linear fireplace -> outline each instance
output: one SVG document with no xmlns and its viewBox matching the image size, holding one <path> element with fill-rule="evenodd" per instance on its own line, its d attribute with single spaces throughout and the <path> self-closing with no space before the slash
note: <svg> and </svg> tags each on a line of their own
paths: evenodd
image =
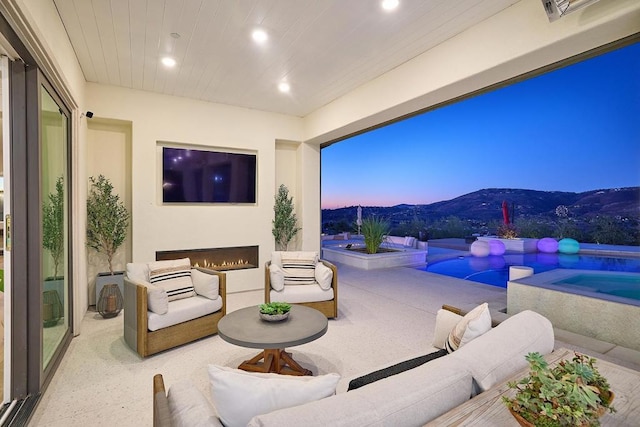
<svg viewBox="0 0 640 427">
<path fill-rule="evenodd" d="M 170 260 L 184 258 L 190 258 L 192 266 L 197 266 L 222 271 L 236 270 L 258 268 L 258 246 L 243 246 L 241 247 L 232 247 L 178 250 L 160 251 L 156 251 L 156 260 Z"/>
</svg>

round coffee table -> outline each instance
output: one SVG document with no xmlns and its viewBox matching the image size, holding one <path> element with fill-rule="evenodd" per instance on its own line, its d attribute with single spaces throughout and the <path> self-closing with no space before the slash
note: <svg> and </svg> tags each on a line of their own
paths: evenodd
<svg viewBox="0 0 640 427">
<path fill-rule="evenodd" d="M 255 357 L 240 364 L 239 369 L 254 372 L 273 373 L 293 375 L 312 375 L 311 371 L 303 368 L 293 359 L 290 353 L 286 352 L 285 348 L 310 342 L 326 334 L 328 323 L 326 316 L 317 310 L 308 307 L 297 305 L 292 305 L 289 317 L 285 320 L 274 322 L 265 321 L 260 318 L 258 306 L 247 307 L 227 314 L 218 322 L 218 333 L 221 338 L 228 342 L 239 346 L 251 348 L 260 348 L 264 350 Z"/>
</svg>

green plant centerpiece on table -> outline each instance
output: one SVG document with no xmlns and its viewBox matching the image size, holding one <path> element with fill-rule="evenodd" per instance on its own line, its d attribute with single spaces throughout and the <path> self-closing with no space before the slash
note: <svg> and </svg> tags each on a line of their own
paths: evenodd
<svg viewBox="0 0 640 427">
<path fill-rule="evenodd" d="M 532 425 L 545 427 L 566 426 L 600 426 L 599 419 L 607 410 L 614 413 L 615 409 L 612 405 L 613 395 L 607 380 L 600 374 L 595 366 L 596 359 L 576 353 L 572 360 L 562 360 L 555 367 L 550 367 L 544 358 L 538 353 L 530 353 L 525 357 L 531 368 L 528 376 L 517 382 L 511 382 L 507 385 L 516 391 L 515 398 L 503 397 L 503 401 L 514 415 L 517 414 Z M 518 420 L 521 425 L 526 425 L 522 421 Z"/>
<path fill-rule="evenodd" d="M 262 304 L 258 307 L 260 307 L 260 312 L 264 314 L 271 315 L 279 315 L 284 314 L 289 312 L 291 308 L 291 304 L 284 302 L 271 302 L 269 303 Z"/>
<path fill-rule="evenodd" d="M 366 252 L 369 254 L 373 254 L 377 253 L 380 246 L 389 232 L 389 224 L 380 218 L 376 217 L 369 217 L 362 220 L 361 231 L 364 237 Z"/>
<path fill-rule="evenodd" d="M 260 316 L 263 320 L 270 321 L 279 321 L 287 319 L 289 315 L 291 307 L 290 303 L 282 302 L 272 302 L 259 305 Z"/>
</svg>

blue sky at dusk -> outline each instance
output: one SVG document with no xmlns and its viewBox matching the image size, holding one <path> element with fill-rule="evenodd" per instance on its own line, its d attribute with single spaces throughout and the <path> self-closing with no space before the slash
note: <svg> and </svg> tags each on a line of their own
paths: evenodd
<svg viewBox="0 0 640 427">
<path fill-rule="evenodd" d="M 640 42 L 532 79 L 471 98 L 334 144 L 322 150 L 322 208 L 336 208 L 348 206 L 391 206 L 403 203 L 426 204 L 449 199 L 484 188 L 512 188 L 578 192 L 606 188 L 640 186 Z"/>
</svg>

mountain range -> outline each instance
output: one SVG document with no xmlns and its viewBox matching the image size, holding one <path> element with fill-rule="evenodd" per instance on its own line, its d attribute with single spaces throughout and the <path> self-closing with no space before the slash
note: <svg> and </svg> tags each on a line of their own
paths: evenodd
<svg viewBox="0 0 640 427">
<path fill-rule="evenodd" d="M 363 207 L 363 217 L 374 215 L 380 216 L 393 223 L 410 220 L 414 218 L 434 220 L 451 216 L 483 222 L 494 220 L 502 221 L 502 204 L 505 200 L 516 217 L 557 218 L 556 208 L 561 205 L 568 207 L 568 217 L 585 218 L 605 215 L 640 220 L 640 187 L 621 188 L 603 189 L 580 192 L 541 191 L 522 189 L 492 188 L 484 189 L 463 195 L 450 200 L 418 205 L 403 204 L 390 207 Z M 356 206 L 322 210 L 322 223 L 342 221 L 355 222 Z"/>
</svg>

